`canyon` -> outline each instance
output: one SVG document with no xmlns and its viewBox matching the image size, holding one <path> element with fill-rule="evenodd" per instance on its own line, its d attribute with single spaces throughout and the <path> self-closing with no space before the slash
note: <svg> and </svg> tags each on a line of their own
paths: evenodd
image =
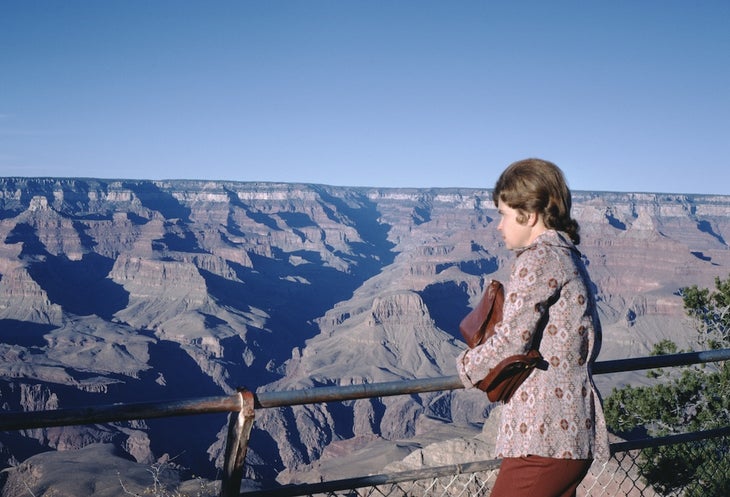
<svg viewBox="0 0 730 497">
<path fill-rule="evenodd" d="M 179 180 L 158 181 L 54 178 L 0 178 L 0 404 L 5 411 L 27 411 L 229 394 L 241 386 L 258 392 L 455 375 L 454 359 L 465 346 L 458 334 L 458 322 L 476 303 L 488 279 L 507 279 L 511 258 L 497 230 L 497 214 L 488 189 L 464 188 L 411 189 L 342 187 L 306 184 Z M 604 332 L 600 360 L 647 355 L 655 343 L 668 338 L 689 349 L 695 344 L 697 332 L 683 310 L 681 289 L 688 286 L 713 287 L 715 279 L 730 275 L 730 196 L 573 191 L 573 215 L 581 225 L 581 249 L 595 287 Z M 494 407 L 474 391 L 454 391 L 260 410 L 257 414 L 246 465 L 246 479 L 251 488 L 361 474 L 395 467 L 434 444 L 442 452 L 482 457 L 486 449 L 472 449 Z M 7 497 L 26 460 L 51 467 L 59 457 L 88 454 L 89 469 L 102 458 L 143 466 L 174 459 L 184 479 L 193 474 L 215 480 L 221 466 L 226 426 L 226 415 L 199 416 L 0 433 L 0 482 L 6 482 L 2 495 Z M 649 380 L 640 373 L 595 378 L 604 397 L 615 387 Z"/>
</svg>

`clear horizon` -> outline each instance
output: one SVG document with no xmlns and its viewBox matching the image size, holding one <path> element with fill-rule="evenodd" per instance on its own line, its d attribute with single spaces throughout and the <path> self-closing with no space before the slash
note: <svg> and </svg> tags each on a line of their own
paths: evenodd
<svg viewBox="0 0 730 497">
<path fill-rule="evenodd" d="M 552 160 L 564 170 L 572 190 L 730 195 L 730 3 L 715 0 L 693 4 L 679 0 L 599 3 L 571 1 L 546 2 L 326 1 L 118 2 L 10 1 L 0 3 L 0 176 L 69 178 L 174 179 L 299 183 L 352 187 L 411 188 L 491 188 L 504 166 L 530 155 Z"/>
</svg>

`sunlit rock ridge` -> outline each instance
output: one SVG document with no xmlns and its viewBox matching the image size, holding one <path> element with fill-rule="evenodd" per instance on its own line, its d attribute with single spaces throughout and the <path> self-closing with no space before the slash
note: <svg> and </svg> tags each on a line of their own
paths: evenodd
<svg viewBox="0 0 730 497">
<path fill-rule="evenodd" d="M 228 394 L 241 386 L 254 390 L 278 390 L 453 375 L 455 357 L 464 346 L 456 331 L 459 320 L 478 299 L 486 279 L 507 277 L 511 256 L 501 243 L 490 190 L 462 188 L 436 189 L 357 188 L 302 184 L 174 180 L 162 181 L 32 178 L 0 178 L 0 396 L 3 410 L 35 410 Z M 582 250 L 597 290 L 604 332 L 601 360 L 642 354 L 663 337 L 690 343 L 694 331 L 684 317 L 679 289 L 691 285 L 712 286 L 715 277 L 727 277 L 730 270 L 730 196 L 638 193 L 574 192 L 574 214 L 581 226 Z M 423 432 L 458 430 L 481 422 L 490 408 L 480 396 L 460 391 L 258 411 L 251 443 L 246 476 L 259 482 L 286 482 L 305 467 L 311 475 L 326 474 L 326 461 L 341 459 L 365 447 L 380 447 L 375 467 L 398 460 L 422 445 Z M 47 449 L 73 450 L 98 442 L 112 444 L 138 462 L 150 463 L 167 454 L 198 474 L 213 475 L 222 455 L 224 415 L 0 433 L 0 457 L 5 468 Z M 611 381 L 602 379 L 601 388 L 610 391 Z"/>
</svg>

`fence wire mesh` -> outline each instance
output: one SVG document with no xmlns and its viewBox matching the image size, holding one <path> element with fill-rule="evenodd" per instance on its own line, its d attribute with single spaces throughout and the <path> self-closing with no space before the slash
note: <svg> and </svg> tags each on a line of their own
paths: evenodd
<svg viewBox="0 0 730 497">
<path fill-rule="evenodd" d="M 584 497 L 725 497 L 730 496 L 730 427 L 722 429 L 663 438 L 613 444 L 613 455 L 609 461 L 603 463 L 595 462 L 578 489 L 577 496 Z M 499 461 L 495 460 L 368 477 L 318 484 L 284 487 L 271 491 L 261 491 L 241 494 L 253 497 L 281 497 L 302 495 L 336 497 L 445 497 L 488 496 L 498 473 Z"/>
<path fill-rule="evenodd" d="M 447 475 L 427 480 L 404 482 L 394 484 L 377 486 L 354 490 L 347 494 L 339 493 L 331 493 L 327 495 L 347 495 L 353 497 L 384 497 L 407 496 L 447 496 L 452 497 L 482 495 L 487 494 L 496 477 L 497 470 L 492 470 L 485 472 L 466 474 Z"/>
</svg>

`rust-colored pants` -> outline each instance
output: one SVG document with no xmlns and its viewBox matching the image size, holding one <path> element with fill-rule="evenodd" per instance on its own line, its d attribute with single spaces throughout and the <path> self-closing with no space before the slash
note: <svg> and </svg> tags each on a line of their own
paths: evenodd
<svg viewBox="0 0 730 497">
<path fill-rule="evenodd" d="M 575 497 L 577 487 L 586 475 L 593 460 L 579 460 L 551 458 L 530 455 L 525 457 L 511 458 L 504 458 L 501 464 L 499 472 L 493 488 L 490 497 Z"/>
</svg>

